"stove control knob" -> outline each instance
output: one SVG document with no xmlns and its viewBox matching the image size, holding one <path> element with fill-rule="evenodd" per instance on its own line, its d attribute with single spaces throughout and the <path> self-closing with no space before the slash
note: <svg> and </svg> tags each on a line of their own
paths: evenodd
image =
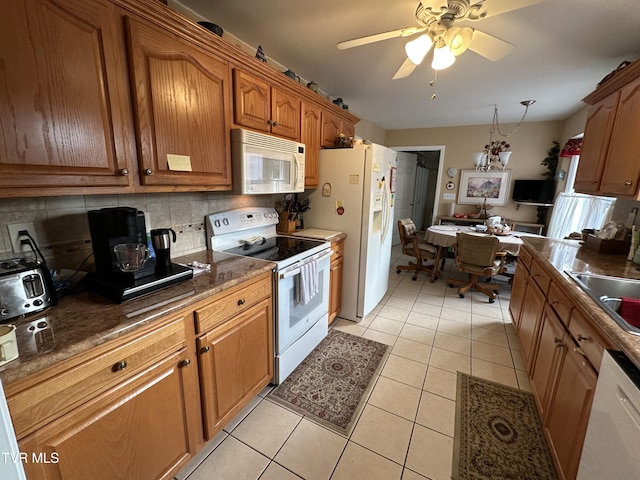
<svg viewBox="0 0 640 480">
<path fill-rule="evenodd" d="M 229 222 L 228 218 L 225 217 L 223 220 L 223 224 L 226 226 L 229 226 Z"/>
<path fill-rule="evenodd" d="M 221 220 L 217 219 L 214 221 L 214 225 L 217 227 L 220 227 L 221 225 L 220 221 Z"/>
</svg>

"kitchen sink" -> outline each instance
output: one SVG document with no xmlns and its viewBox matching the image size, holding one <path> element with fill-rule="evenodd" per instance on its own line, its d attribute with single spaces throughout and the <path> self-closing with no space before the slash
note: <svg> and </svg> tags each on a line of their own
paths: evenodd
<svg viewBox="0 0 640 480">
<path fill-rule="evenodd" d="M 636 335 L 640 335 L 640 329 L 630 324 L 618 313 L 621 303 L 621 297 L 627 297 L 640 299 L 640 280 L 631 279 L 580 272 L 566 272 L 576 283 L 584 291 L 622 328 L 626 331 Z"/>
</svg>

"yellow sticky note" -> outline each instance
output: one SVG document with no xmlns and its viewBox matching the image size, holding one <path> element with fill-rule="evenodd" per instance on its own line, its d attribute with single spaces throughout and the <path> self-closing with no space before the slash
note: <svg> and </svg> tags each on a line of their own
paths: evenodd
<svg viewBox="0 0 640 480">
<path fill-rule="evenodd" d="M 185 155 L 167 154 L 167 159 L 169 170 L 174 171 L 187 171 L 191 173 L 192 169 L 190 158 L 190 156 Z"/>
</svg>

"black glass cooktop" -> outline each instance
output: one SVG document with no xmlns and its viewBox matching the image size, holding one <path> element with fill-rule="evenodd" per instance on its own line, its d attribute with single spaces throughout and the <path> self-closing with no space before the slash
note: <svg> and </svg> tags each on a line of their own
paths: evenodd
<svg viewBox="0 0 640 480">
<path fill-rule="evenodd" d="M 281 236 L 277 236 L 270 238 L 263 238 L 254 243 L 241 246 L 226 250 L 225 253 L 240 255 L 276 262 L 285 260 L 315 247 L 324 242 Z"/>
</svg>

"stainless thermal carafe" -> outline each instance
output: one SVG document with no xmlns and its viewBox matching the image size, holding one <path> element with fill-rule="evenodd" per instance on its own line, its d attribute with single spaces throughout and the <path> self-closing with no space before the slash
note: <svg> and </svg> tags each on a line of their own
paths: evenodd
<svg viewBox="0 0 640 480">
<path fill-rule="evenodd" d="M 158 229 L 152 229 L 150 233 L 152 245 L 156 256 L 156 267 L 161 269 L 169 267 L 171 265 L 170 246 L 172 242 L 176 243 L 176 232 L 170 228 L 162 228 Z"/>
</svg>

